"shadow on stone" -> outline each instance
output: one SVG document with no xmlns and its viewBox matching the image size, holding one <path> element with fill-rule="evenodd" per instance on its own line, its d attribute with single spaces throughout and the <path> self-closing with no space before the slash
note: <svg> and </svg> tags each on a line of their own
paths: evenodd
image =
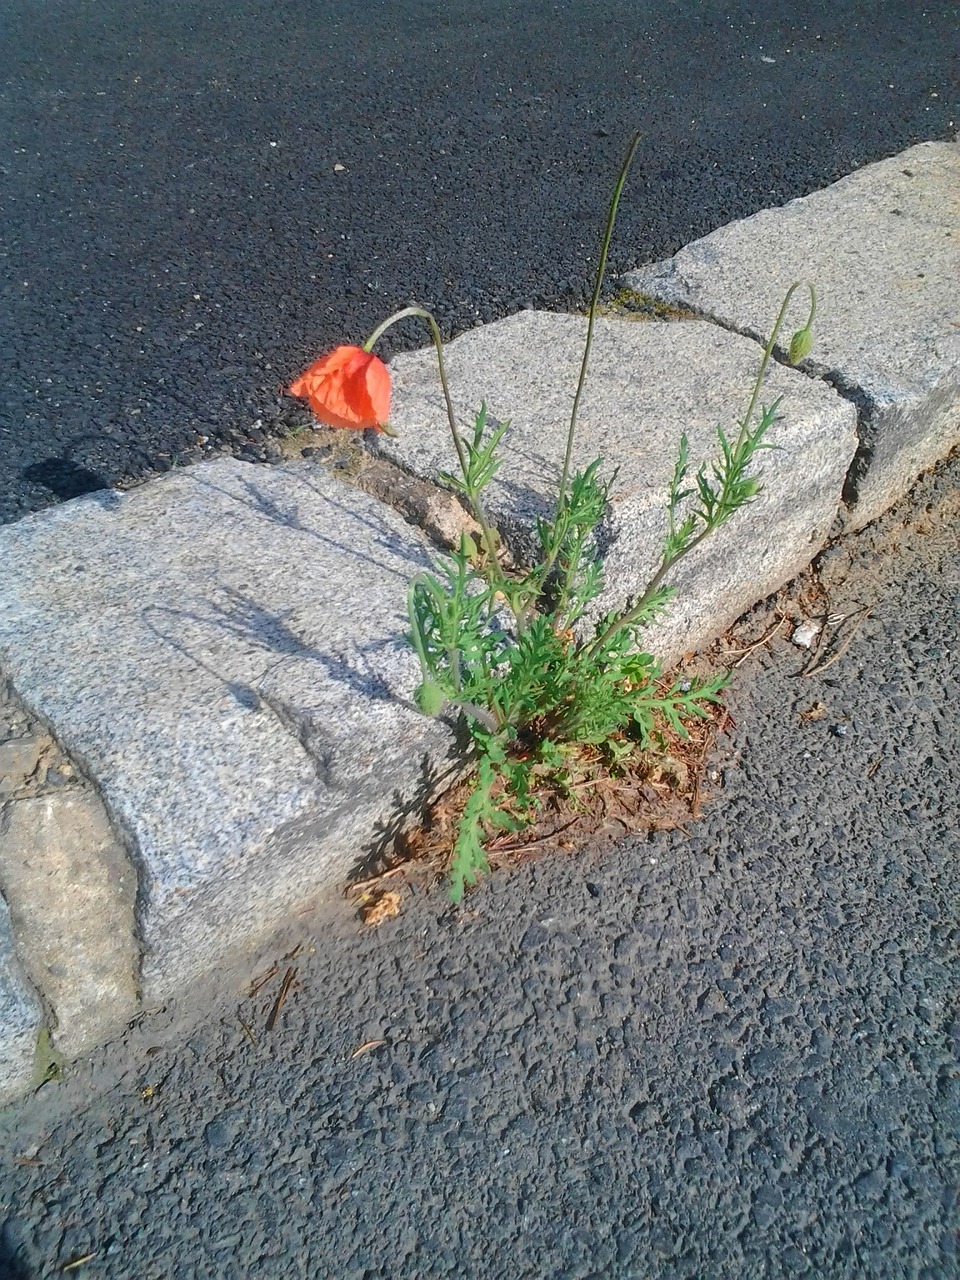
<svg viewBox="0 0 960 1280">
<path fill-rule="evenodd" d="M 104 475 L 66 458 L 49 458 L 25 468 L 21 474 L 24 480 L 45 488 L 62 502 L 97 491 L 109 488 L 110 482 Z"/>
<path fill-rule="evenodd" d="M 336 551 L 339 555 L 366 562 L 383 575 L 396 577 L 400 576 L 396 571 L 385 567 L 382 561 L 361 549 L 360 539 L 355 536 L 352 544 L 332 538 L 302 519 L 296 498 L 292 496 L 281 504 L 254 480 L 243 480 L 244 498 L 205 477 L 190 475 L 191 481 L 206 489 L 223 495 L 231 502 L 239 502 L 259 516 L 275 524 L 298 532 Z M 368 529 L 374 536 L 375 544 L 394 555 L 404 555 L 404 545 L 401 535 L 384 528 L 382 524 L 361 515 L 354 504 L 337 502 L 319 485 L 301 474 L 296 476 L 294 482 L 310 490 L 313 496 L 322 500 L 325 505 L 342 515 L 344 529 Z"/>
<path fill-rule="evenodd" d="M 226 677 L 195 654 L 179 636 L 168 632 L 150 616 L 166 616 L 179 623 L 189 621 L 216 631 L 224 631 L 265 652 L 278 655 L 278 660 L 288 657 L 308 659 L 320 665 L 332 679 L 358 693 L 379 700 L 395 700 L 410 705 L 396 696 L 385 679 L 377 671 L 372 658 L 378 650 L 392 647 L 392 641 L 382 641 L 358 648 L 354 657 L 332 651 L 323 651 L 301 639 L 286 623 L 280 615 L 265 608 L 251 598 L 224 586 L 221 590 L 228 604 L 210 603 L 210 612 L 206 615 L 196 610 L 183 610 L 162 606 L 150 606 L 142 611 L 143 624 L 156 636 L 196 665 L 223 682 L 241 705 L 256 709 L 260 694 L 248 685 Z"/>
<path fill-rule="evenodd" d="M 392 810 L 386 819 L 375 824 L 368 841 L 347 877 L 347 887 L 371 879 L 408 860 L 403 854 L 401 837 L 415 829 L 425 813 L 429 803 L 447 787 L 451 786 L 464 771 L 469 743 L 469 737 L 463 725 L 458 723 L 456 744 L 447 759 L 448 767 L 438 768 L 431 764 L 430 757 L 425 753 L 421 758 L 419 777 L 414 793 L 405 795 L 396 790 L 391 794 Z"/>
</svg>

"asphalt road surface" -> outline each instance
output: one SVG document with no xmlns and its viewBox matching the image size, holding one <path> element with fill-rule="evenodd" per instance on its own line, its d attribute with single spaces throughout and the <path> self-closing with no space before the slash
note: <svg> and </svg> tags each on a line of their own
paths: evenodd
<svg viewBox="0 0 960 1280">
<path fill-rule="evenodd" d="M 590 288 L 606 204 L 627 137 L 639 127 L 644 139 L 624 203 L 611 266 L 620 271 L 665 255 L 719 224 L 803 194 L 917 141 L 954 136 L 957 128 L 957 5 L 807 0 L 762 5 L 744 0 L 468 0 L 371 3 L 241 0 L 232 3 L 22 0 L 0 6 L 0 521 L 92 489 L 225 450 L 269 458 L 276 435 L 304 412 L 277 393 L 308 361 L 340 340 L 361 341 L 388 312 L 414 298 L 436 310 L 448 335 L 532 304 L 565 309 L 582 302 Z M 413 324 L 383 344 L 419 345 L 426 335 Z"/>
<path fill-rule="evenodd" d="M 249 1276 L 336 1280 L 544 1280 L 776 1280 L 949 1280 L 960 1276 L 960 964 L 960 737 L 957 620 L 960 615 L 960 456 L 918 485 L 911 500 L 818 561 L 822 608 L 861 619 L 844 655 L 818 675 L 798 678 L 804 655 L 781 632 L 738 667 L 730 701 L 736 727 L 713 768 L 715 797 L 690 830 L 632 839 L 605 856 L 586 850 L 497 873 L 453 911 L 440 886 L 411 895 L 401 916 L 368 930 L 341 916 L 321 929 L 299 921 L 262 961 L 268 978 L 256 995 L 197 996 L 194 1008 L 149 1013 L 127 1036 L 0 1115 L 0 1276 L 22 1280 L 73 1275 L 126 1280 L 229 1280 Z M 769 627 L 762 609 L 741 627 L 737 651 Z M 779 603 L 794 612 L 811 599 L 808 580 Z M 277 1004 L 287 969 L 297 971 L 285 1003 Z"/>
</svg>

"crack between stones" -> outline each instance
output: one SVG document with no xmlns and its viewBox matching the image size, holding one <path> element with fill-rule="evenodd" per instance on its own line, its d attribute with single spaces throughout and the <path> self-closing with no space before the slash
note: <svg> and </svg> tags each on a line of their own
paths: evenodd
<svg viewBox="0 0 960 1280">
<path fill-rule="evenodd" d="M 456 495 L 449 490 L 419 477 L 396 462 L 381 457 L 366 445 L 358 445 L 353 467 L 348 472 L 336 467 L 336 459 L 325 463 L 332 474 L 377 500 L 398 514 L 409 524 L 419 529 L 438 550 L 449 551 L 459 545 L 461 534 L 479 535 L 480 527 Z"/>
</svg>

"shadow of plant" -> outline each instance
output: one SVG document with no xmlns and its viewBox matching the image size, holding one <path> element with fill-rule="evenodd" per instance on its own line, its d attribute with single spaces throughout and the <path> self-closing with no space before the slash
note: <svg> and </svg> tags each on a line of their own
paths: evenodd
<svg viewBox="0 0 960 1280">
<path fill-rule="evenodd" d="M 400 856 L 391 857 L 395 852 L 398 840 L 420 821 L 429 803 L 450 786 L 465 769 L 470 745 L 469 736 L 461 721 L 451 726 L 456 734 L 455 742 L 444 762 L 445 767 L 437 767 L 425 753 L 421 758 L 419 774 L 416 786 L 409 795 L 404 795 L 395 790 L 391 797 L 392 808 L 387 818 L 376 824 L 347 878 L 348 886 L 376 877 L 403 860 Z"/>
</svg>

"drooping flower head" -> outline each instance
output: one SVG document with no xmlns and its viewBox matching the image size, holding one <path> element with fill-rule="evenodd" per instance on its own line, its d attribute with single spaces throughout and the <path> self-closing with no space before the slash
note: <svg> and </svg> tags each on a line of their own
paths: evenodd
<svg viewBox="0 0 960 1280">
<path fill-rule="evenodd" d="M 307 400 L 316 416 L 327 426 L 354 429 L 374 428 L 383 431 L 389 415 L 391 386 L 389 370 L 377 356 L 357 346 L 342 345 L 310 366 L 289 387 L 290 394 Z"/>
</svg>

